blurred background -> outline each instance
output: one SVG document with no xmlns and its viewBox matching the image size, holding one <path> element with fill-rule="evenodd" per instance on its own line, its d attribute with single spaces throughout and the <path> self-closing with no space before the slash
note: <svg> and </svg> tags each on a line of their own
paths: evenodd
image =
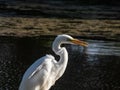
<svg viewBox="0 0 120 90">
<path fill-rule="evenodd" d="M 35 61 L 39 58 L 49 53 L 55 56 L 57 61 L 60 58 L 54 54 L 54 53 L 51 49 L 51 45 L 55 37 L 60 34 L 68 34 L 79 39 L 83 39 L 89 43 L 89 45 L 86 49 L 80 46 L 70 45 L 63 45 L 67 48 L 69 55 L 69 61 L 68 66 L 65 73 L 62 78 L 59 79 L 56 83 L 50 90 L 109 90 L 111 89 L 116 90 L 120 90 L 120 69 L 119 71 L 120 65 L 120 0 L 0 0 L 0 90 L 18 90 L 19 85 L 23 75 L 27 68 Z"/>
<path fill-rule="evenodd" d="M 63 33 L 67 33 L 67 34 L 80 36 L 87 37 L 91 38 L 98 37 L 106 39 L 113 39 L 120 40 L 119 36 L 120 34 L 120 29 L 119 31 L 120 25 L 120 1 L 118 0 L 110 0 L 112 1 L 104 0 L 55 0 L 0 0 L 0 26 L 1 32 L 0 30 L 0 35 L 5 36 L 31 36 L 50 35 L 57 35 Z M 58 30 L 57 31 L 57 32 L 54 31 Z"/>
</svg>

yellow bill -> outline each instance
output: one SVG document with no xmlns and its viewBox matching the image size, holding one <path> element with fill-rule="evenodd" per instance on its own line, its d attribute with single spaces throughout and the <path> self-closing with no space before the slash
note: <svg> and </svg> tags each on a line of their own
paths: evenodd
<svg viewBox="0 0 120 90">
<path fill-rule="evenodd" d="M 88 45 L 88 43 L 84 41 L 76 39 L 72 39 L 72 43 L 82 46 L 87 47 Z"/>
</svg>

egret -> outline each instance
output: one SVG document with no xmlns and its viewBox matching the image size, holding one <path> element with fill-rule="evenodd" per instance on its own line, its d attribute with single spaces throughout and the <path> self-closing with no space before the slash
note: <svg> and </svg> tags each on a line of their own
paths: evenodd
<svg viewBox="0 0 120 90">
<path fill-rule="evenodd" d="M 19 90 L 48 90 L 55 84 L 56 80 L 58 80 L 63 74 L 66 68 L 68 61 L 68 53 L 65 47 L 61 47 L 61 44 L 75 44 L 80 45 L 86 47 L 88 44 L 85 42 L 74 38 L 68 35 L 64 34 L 60 35 L 58 35 L 55 39 L 52 45 L 52 49 L 54 52 L 56 54 L 60 56 L 60 59 L 58 61 L 56 60 L 55 59 L 52 55 L 48 55 L 44 56 L 36 61 L 28 68 L 23 76 L 22 80 L 19 87 Z"/>
</svg>

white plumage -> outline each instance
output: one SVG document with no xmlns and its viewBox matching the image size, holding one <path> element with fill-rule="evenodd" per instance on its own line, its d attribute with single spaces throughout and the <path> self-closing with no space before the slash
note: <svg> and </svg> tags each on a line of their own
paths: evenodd
<svg viewBox="0 0 120 90">
<path fill-rule="evenodd" d="M 75 39 L 68 35 L 59 35 L 54 41 L 52 47 L 53 51 L 58 55 L 60 56 L 60 60 L 58 61 L 56 61 L 54 57 L 51 55 L 47 55 L 39 59 L 28 68 L 23 77 L 20 85 L 19 90 L 49 90 L 52 85 L 54 85 L 54 84 L 56 81 L 57 80 L 62 76 L 66 68 L 68 60 L 68 54 L 66 48 L 59 46 L 64 43 L 71 44 L 78 44 L 83 46 L 87 46 L 87 43 L 82 41 L 80 41 L 77 39 Z"/>
</svg>

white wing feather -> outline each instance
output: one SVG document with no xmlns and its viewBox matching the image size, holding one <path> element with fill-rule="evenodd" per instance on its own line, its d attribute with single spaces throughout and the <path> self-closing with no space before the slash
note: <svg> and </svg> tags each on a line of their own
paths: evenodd
<svg viewBox="0 0 120 90">
<path fill-rule="evenodd" d="M 26 88 L 30 90 L 35 90 L 30 87 L 35 87 L 35 85 L 39 84 L 39 88 L 41 88 L 45 83 L 47 81 L 51 74 L 51 70 L 53 66 L 53 61 L 55 61 L 54 57 L 51 55 L 47 55 L 39 59 L 28 68 L 24 75 L 20 86 L 20 90 L 26 90 Z M 23 89 L 21 89 L 22 86 Z"/>
<path fill-rule="evenodd" d="M 54 57 L 51 55 L 48 55 L 44 56 L 36 61 L 28 68 L 23 77 L 23 79 L 27 79 L 31 77 L 37 72 L 40 70 L 41 70 L 41 69 L 43 65 L 42 66 L 43 62 L 45 62 L 47 60 L 54 60 Z"/>
<path fill-rule="evenodd" d="M 44 65 L 42 64 L 46 64 L 43 62 L 48 59 L 54 60 L 55 58 L 51 55 L 46 55 L 46 57 L 45 55 L 43 59 L 42 57 L 43 60 L 41 62 L 41 59 L 40 59 L 41 63 L 40 61 L 39 65 L 34 71 L 35 72 L 31 72 L 33 73 L 28 77 L 30 79 L 31 78 L 38 72 L 43 68 L 44 68 Z M 38 62 L 34 62 L 37 63 L 38 65 Z"/>
</svg>

